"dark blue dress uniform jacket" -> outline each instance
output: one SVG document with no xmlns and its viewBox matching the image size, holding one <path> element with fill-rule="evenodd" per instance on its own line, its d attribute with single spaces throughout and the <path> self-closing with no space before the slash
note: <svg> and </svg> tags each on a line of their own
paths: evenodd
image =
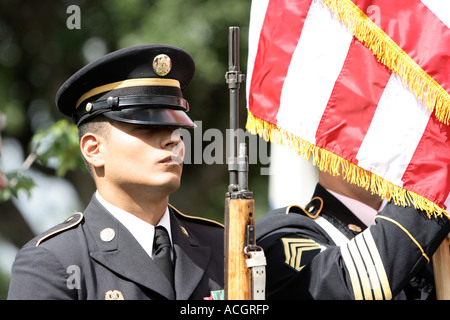
<svg viewBox="0 0 450 320">
<path fill-rule="evenodd" d="M 304 209 L 294 206 L 271 211 L 256 222 L 257 242 L 264 250 L 267 260 L 266 299 L 314 299 L 318 300 L 387 299 L 429 299 L 435 297 L 433 275 L 429 272 L 432 267 L 431 257 L 450 230 L 450 220 L 444 217 L 443 219 L 429 218 L 423 213 L 409 207 L 401 207 L 388 203 L 384 209 L 377 214 L 376 225 L 365 228 L 361 221 L 338 200 L 321 186 L 317 185 L 313 198 Z M 343 245 L 337 246 L 328 232 L 312 219 L 317 213 L 342 232 L 350 240 Z"/>
<path fill-rule="evenodd" d="M 93 197 L 84 214 L 78 213 L 59 225 L 30 241 L 19 252 L 13 265 L 8 299 L 150 299 L 202 299 L 210 295 L 210 291 L 223 289 L 223 227 L 215 223 L 182 215 L 175 209 L 169 206 L 175 262 L 175 292 L 164 275 L 127 229 L 115 218 Z M 111 241 L 103 241 L 99 233 L 106 228 L 112 228 L 116 233 Z"/>
</svg>

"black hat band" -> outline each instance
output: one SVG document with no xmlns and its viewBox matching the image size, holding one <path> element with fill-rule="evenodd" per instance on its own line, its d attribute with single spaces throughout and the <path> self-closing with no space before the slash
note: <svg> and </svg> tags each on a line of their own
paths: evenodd
<svg viewBox="0 0 450 320">
<path fill-rule="evenodd" d="M 97 115 L 105 112 L 114 111 L 120 111 L 120 110 L 133 107 L 134 108 L 141 106 L 145 106 L 146 108 L 153 107 L 158 107 L 162 106 L 167 109 L 175 109 L 182 110 L 186 112 L 189 110 L 189 105 L 187 101 L 181 97 L 171 96 L 157 96 L 130 96 L 122 97 L 112 96 L 105 100 L 92 102 L 88 102 L 84 108 L 78 108 L 74 116 L 74 122 L 77 123 L 88 114 L 93 115 Z"/>
<path fill-rule="evenodd" d="M 180 84 L 178 80 L 173 79 L 161 78 L 138 78 L 134 79 L 129 79 L 108 84 L 93 88 L 81 96 L 78 100 L 76 104 L 77 109 L 83 102 L 92 97 L 108 91 L 124 88 L 146 86 L 164 86 L 175 87 L 180 88 Z"/>
</svg>

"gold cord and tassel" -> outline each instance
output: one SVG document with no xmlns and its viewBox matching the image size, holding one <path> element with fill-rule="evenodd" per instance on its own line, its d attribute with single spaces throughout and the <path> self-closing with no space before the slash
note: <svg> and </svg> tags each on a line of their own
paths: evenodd
<svg viewBox="0 0 450 320">
<path fill-rule="evenodd" d="M 359 186 L 393 202 L 397 205 L 406 206 L 413 206 L 418 209 L 424 210 L 429 217 L 438 217 L 445 215 L 450 219 L 448 212 L 433 202 L 414 192 L 402 188 L 393 184 L 381 177 L 356 165 L 349 161 L 331 152 L 312 144 L 281 128 L 273 124 L 256 117 L 248 110 L 246 128 L 250 133 L 259 135 L 267 141 L 290 147 L 298 154 L 304 157 L 306 161 L 312 160 L 312 164 L 318 167 L 319 170 L 330 173 L 335 176 L 342 175 L 343 179 Z"/>
</svg>

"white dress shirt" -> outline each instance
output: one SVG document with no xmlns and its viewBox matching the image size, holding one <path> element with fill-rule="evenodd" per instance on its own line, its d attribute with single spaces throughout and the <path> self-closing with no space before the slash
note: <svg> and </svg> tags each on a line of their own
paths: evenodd
<svg viewBox="0 0 450 320">
<path fill-rule="evenodd" d="M 367 227 L 376 223 L 374 219 L 376 214 L 386 205 L 387 201 L 388 200 L 384 199 L 378 211 L 369 206 L 355 199 L 344 196 L 332 191 L 327 189 L 327 191 L 331 193 L 334 196 L 342 203 L 360 220 L 367 226 Z"/>
<path fill-rule="evenodd" d="M 101 197 L 101 196 L 97 190 L 95 194 L 97 199 L 105 208 L 109 212 L 123 224 L 130 232 L 150 257 L 153 258 L 153 245 L 155 229 L 156 227 L 148 223 L 132 214 L 125 211 L 111 204 Z M 168 207 L 157 225 L 158 226 L 163 226 L 168 232 L 171 243 L 172 243 L 171 232 L 170 217 Z M 173 252 L 172 255 L 173 258 Z"/>
</svg>

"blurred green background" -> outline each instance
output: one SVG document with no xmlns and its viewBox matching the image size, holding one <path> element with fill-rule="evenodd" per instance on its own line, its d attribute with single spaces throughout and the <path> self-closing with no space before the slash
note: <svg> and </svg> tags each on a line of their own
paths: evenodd
<svg viewBox="0 0 450 320">
<path fill-rule="evenodd" d="M 0 5 L 0 113 L 7 117 L 1 135 L 3 144 L 0 160 L 0 168 L 5 174 L 18 171 L 36 185 L 29 192 L 21 191 L 16 195 L 0 201 L 0 299 L 6 298 L 11 264 L 18 249 L 32 237 L 61 221 L 75 211 L 83 211 L 96 187 L 87 173 L 81 166 L 67 172 L 62 176 L 57 176 L 55 160 L 50 158 L 48 162 L 34 161 L 30 168 L 21 169 L 26 158 L 33 150 L 32 138 L 41 130 L 48 128 L 64 118 L 57 110 L 54 101 L 55 94 L 61 84 L 72 74 L 87 63 L 111 51 L 130 46 L 149 43 L 165 43 L 183 48 L 192 55 L 196 63 L 196 75 L 184 94 L 191 106 L 190 117 L 195 121 L 202 121 L 201 135 L 210 128 L 216 128 L 224 132 L 228 126 L 229 91 L 224 78 L 228 62 L 228 26 L 239 26 L 241 31 L 241 69 L 245 74 L 247 55 L 247 42 L 250 7 L 250 0 L 111 0 L 107 1 L 1 0 Z M 185 164 L 181 187 L 170 199 L 171 204 L 187 214 L 206 217 L 224 222 L 224 196 L 228 186 L 228 173 L 226 163 L 207 164 L 203 163 Z M 268 176 L 261 173 L 261 168 L 268 164 L 254 163 L 250 165 L 249 187 L 254 193 L 257 219 L 267 211 Z M 240 127 L 244 128 L 246 119 L 245 96 L 245 85 L 241 85 Z M 71 29 L 75 11 L 67 11 L 70 5 L 76 5 L 80 10 L 79 29 Z M 78 153 L 63 143 L 59 153 L 69 152 L 69 157 L 76 158 Z M 263 140 L 256 138 L 257 147 L 270 148 Z M 201 141 L 201 146 L 191 146 L 203 149 L 213 141 Z M 52 139 L 47 137 L 46 143 L 52 148 Z M 30 181 L 25 180 L 25 190 L 29 185 Z M 193 144 L 198 143 L 199 139 L 192 139 Z M 65 163 L 67 155 L 59 160 Z"/>
</svg>

